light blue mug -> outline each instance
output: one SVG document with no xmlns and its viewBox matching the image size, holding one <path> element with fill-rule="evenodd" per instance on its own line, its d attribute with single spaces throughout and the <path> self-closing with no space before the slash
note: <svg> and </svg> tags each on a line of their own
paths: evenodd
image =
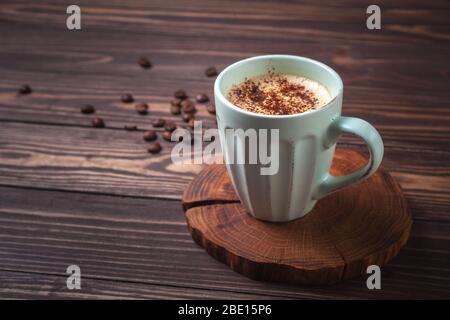
<svg viewBox="0 0 450 320">
<path fill-rule="evenodd" d="M 302 217 L 312 210 L 317 200 L 335 191 L 371 176 L 378 168 L 382 160 L 384 150 L 382 139 L 374 127 L 362 119 L 341 116 L 343 93 L 343 82 L 335 71 L 323 63 L 303 57 L 286 55 L 268 55 L 250 58 L 234 63 L 222 71 L 216 80 L 214 89 L 219 136 L 228 172 L 238 196 L 248 212 L 258 219 L 277 222 L 288 221 Z M 332 100 L 326 105 L 318 109 L 299 114 L 287 115 L 267 115 L 249 112 L 234 105 L 226 98 L 231 87 L 255 76 L 267 74 L 268 69 L 277 73 L 298 75 L 318 82 L 325 86 L 332 96 Z M 225 133 L 225 129 L 264 129 L 269 130 L 278 129 L 279 139 L 279 167 L 277 173 L 270 175 L 261 175 L 262 164 L 235 163 L 229 159 L 231 154 L 239 156 L 248 149 L 244 142 L 240 144 L 231 143 Z M 336 177 L 329 174 L 337 140 L 341 133 L 351 133 L 359 136 L 367 143 L 370 153 L 369 161 L 365 167 L 347 176 Z"/>
</svg>

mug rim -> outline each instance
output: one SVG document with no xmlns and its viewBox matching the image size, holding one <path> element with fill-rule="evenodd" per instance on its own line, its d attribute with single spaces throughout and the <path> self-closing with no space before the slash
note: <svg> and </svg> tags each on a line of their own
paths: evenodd
<svg viewBox="0 0 450 320">
<path fill-rule="evenodd" d="M 215 97 L 219 99 L 222 104 L 227 107 L 244 115 L 269 119 L 283 119 L 301 117 L 306 117 L 328 109 L 333 105 L 337 98 L 343 94 L 343 83 L 341 78 L 337 72 L 327 65 L 319 61 L 309 58 L 301 56 L 291 55 L 276 54 L 274 55 L 264 55 L 256 56 L 240 60 L 228 66 L 223 70 L 219 74 L 215 81 L 214 88 Z M 237 106 L 230 102 L 223 94 L 220 85 L 225 74 L 231 70 L 251 61 L 270 59 L 287 59 L 285 58 L 299 60 L 301 61 L 314 64 L 324 69 L 332 75 L 336 79 L 337 85 L 337 94 L 325 105 L 319 108 L 301 113 L 284 115 L 270 115 L 257 113 L 248 111 Z"/>
</svg>

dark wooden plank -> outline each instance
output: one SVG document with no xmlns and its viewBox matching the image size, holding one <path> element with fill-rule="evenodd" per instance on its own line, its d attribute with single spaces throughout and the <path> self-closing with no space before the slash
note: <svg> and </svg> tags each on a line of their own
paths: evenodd
<svg viewBox="0 0 450 320">
<path fill-rule="evenodd" d="M 434 150 L 449 150 L 450 143 L 448 82 L 450 45 L 445 40 L 449 36 L 439 29 L 448 27 L 449 2 L 440 2 L 438 10 L 432 10 L 433 6 L 416 4 L 413 11 L 409 2 L 383 3 L 383 32 L 369 32 L 365 27 L 365 9 L 369 3 L 349 2 L 338 5 L 330 3 L 319 8 L 313 3 L 285 3 L 274 10 L 274 3 L 237 3 L 230 9 L 215 1 L 189 1 L 189 5 L 154 1 L 125 5 L 120 2 L 80 3 L 85 13 L 84 31 L 70 34 L 60 22 L 60 10 L 64 9 L 64 4 L 56 1 L 45 4 L 2 4 L 0 9 L 5 19 L 0 22 L 9 32 L 3 37 L 0 49 L 0 65 L 3 77 L 0 86 L 0 119 L 33 122 L 81 125 L 89 125 L 91 118 L 78 114 L 79 105 L 94 103 L 110 127 L 122 128 L 125 123 L 134 123 L 147 128 L 152 117 L 167 116 L 168 104 L 173 91 L 181 87 L 194 94 L 203 91 L 212 95 L 212 80 L 203 76 L 205 66 L 212 64 L 221 68 L 239 59 L 267 52 L 267 43 L 272 43 L 270 52 L 297 54 L 313 57 L 331 65 L 342 75 L 346 88 L 344 114 L 365 118 L 378 127 L 388 146 L 403 146 Z M 135 114 L 131 106 L 121 104 L 118 99 L 122 93 L 129 91 L 136 95 L 136 99 L 150 102 L 153 111 L 149 117 L 141 117 Z M 32 96 L 16 99 L 15 89 L 25 81 L 30 82 L 36 90 Z M 140 54 L 148 54 L 156 64 L 152 70 L 141 70 L 135 61 Z M 202 111 L 199 117 L 212 126 L 212 119 Z M 422 26 L 417 28 L 410 27 L 411 21 Z M 33 45 L 33 50 L 23 50 L 24 46 Z M 407 38 L 408 42 L 398 40 Z"/>
<path fill-rule="evenodd" d="M 182 165 L 172 163 L 170 153 L 173 144 L 160 139 L 164 150 L 159 155 L 152 155 L 147 152 L 147 143 L 143 141 L 141 132 L 130 132 L 119 130 L 53 126 L 4 122 L 0 128 L 0 173 L 2 185 L 9 185 L 123 195 L 179 199 L 188 182 L 201 170 L 201 165 Z M 446 159 L 450 153 L 440 152 L 435 153 L 407 150 L 408 157 L 405 157 L 405 149 L 386 148 L 384 163 L 387 169 L 400 183 L 406 195 L 414 217 L 418 218 L 449 221 L 450 187 L 448 180 L 450 165 Z M 360 142 L 355 147 L 364 145 Z M 344 136 L 343 141 L 348 141 Z"/>
<path fill-rule="evenodd" d="M 138 124 L 141 129 L 148 128 L 150 119 L 167 115 L 168 102 L 174 89 L 185 88 L 192 94 L 203 91 L 211 95 L 213 79 L 205 78 L 202 71 L 209 65 L 223 67 L 241 58 L 269 52 L 309 56 L 329 64 L 342 75 L 345 85 L 344 114 L 365 118 L 380 130 L 386 145 L 385 166 L 403 186 L 415 220 L 411 242 L 383 272 L 383 291 L 367 291 L 362 278 L 331 288 L 301 288 L 251 282 L 216 264 L 192 243 L 185 230 L 178 202 L 6 188 L 0 194 L 0 238 L 0 265 L 8 269 L 28 272 L 31 267 L 42 273 L 62 276 L 63 268 L 74 259 L 83 263 L 94 280 L 110 279 L 192 287 L 217 290 L 224 290 L 305 298 L 365 297 L 370 298 L 440 298 L 449 296 L 449 193 L 450 117 L 448 84 L 450 44 L 448 17 L 450 5 L 448 1 L 423 2 L 418 0 L 381 1 L 383 30 L 370 33 L 365 26 L 365 8 L 372 3 L 353 0 L 318 2 L 308 0 L 301 3 L 249 0 L 226 5 L 220 0 L 157 1 L 79 1 L 83 14 L 83 32 L 66 31 L 63 17 L 67 3 L 55 0 L 38 3 L 23 0 L 0 4 L 0 28 L 2 32 L 0 51 L 0 184 L 7 185 L 148 197 L 178 198 L 198 167 L 174 167 L 170 162 L 166 145 L 163 153 L 153 158 L 147 154 L 139 133 L 117 131 L 125 124 Z M 78 107 L 86 103 L 94 103 L 110 129 L 100 131 L 88 128 L 91 118 L 79 114 Z M 145 117 L 136 115 L 131 106 L 121 104 L 117 98 L 126 91 L 151 104 L 152 114 Z M 152 70 L 141 70 L 134 61 L 142 54 L 148 55 L 156 65 Z M 14 91 L 23 83 L 30 83 L 36 91 L 30 96 L 17 98 Z M 361 147 L 362 143 L 355 138 L 345 137 L 342 142 Z M 213 118 L 201 110 L 199 118 L 214 126 Z M 148 295 L 148 289 L 129 288 Z M 95 294 L 106 296 L 106 290 Z"/>
<path fill-rule="evenodd" d="M 354 94 L 350 99 L 358 99 L 359 102 L 345 102 L 344 107 L 344 115 L 362 118 L 372 123 L 380 132 L 384 140 L 386 147 L 400 147 L 433 152 L 440 151 L 450 152 L 450 131 L 448 110 L 445 106 L 450 102 L 430 102 L 417 100 L 404 107 L 394 102 L 388 102 L 379 97 L 363 93 L 371 90 L 367 88 L 359 91 L 367 100 Z M 85 98 L 66 100 L 62 95 L 49 102 L 47 98 L 40 102 L 38 94 L 18 99 L 12 91 L 2 96 L 10 96 L 11 100 L 4 99 L 0 104 L 0 121 L 4 120 L 19 122 L 49 124 L 58 124 L 85 127 L 90 127 L 93 117 L 98 116 L 102 117 L 109 128 L 123 129 L 126 124 L 135 124 L 141 130 L 152 129 L 151 121 L 160 117 L 175 122 L 180 126 L 185 126 L 180 117 L 169 114 L 169 107 L 170 96 L 161 97 L 138 95 L 138 100 L 148 102 L 151 110 L 149 116 L 139 116 L 134 110 L 134 104 L 125 104 L 105 99 L 96 99 L 95 103 L 97 110 L 96 115 L 82 115 L 79 110 L 81 106 L 93 102 Z M 201 120 L 205 128 L 216 127 L 214 117 L 207 114 L 205 106 L 199 105 L 196 120 Z M 407 98 L 400 96 L 397 101 L 403 103 Z M 185 88 L 182 84 L 172 88 Z M 193 94 L 202 90 L 192 90 Z M 425 108 L 429 113 L 422 112 Z M 379 98 L 379 102 L 372 102 Z M 386 97 L 388 94 L 380 94 Z M 357 142 L 356 137 L 352 140 Z"/>
<path fill-rule="evenodd" d="M 89 278 L 82 275 L 81 282 L 81 289 L 77 290 L 68 290 L 66 284 L 67 277 L 60 275 L 54 275 L 9 271 L 1 270 L 0 275 L 0 297 L 3 299 L 178 299 L 255 299 L 259 300 L 272 299 L 283 299 L 283 297 L 253 294 L 238 293 L 229 291 L 209 290 L 171 286 L 163 286 L 131 282 L 115 281 Z"/>
<path fill-rule="evenodd" d="M 366 289 L 364 277 L 329 287 L 306 287 L 257 282 L 248 279 L 232 271 L 206 254 L 203 250 L 195 245 L 188 232 L 180 203 L 176 201 L 169 201 L 83 194 L 78 193 L 29 190 L 18 188 L 0 188 L 1 199 L 0 220 L 0 269 L 59 275 L 63 275 L 68 264 L 80 264 L 83 275 L 89 278 L 138 282 L 163 285 L 172 285 L 185 287 L 298 298 L 440 298 L 449 296 L 450 280 L 450 224 L 419 221 L 414 222 L 412 236 L 407 245 L 393 261 L 383 269 L 382 291 L 371 291 Z"/>
<path fill-rule="evenodd" d="M 197 165 L 174 165 L 170 157 L 171 143 L 165 141 L 159 137 L 163 149 L 160 154 L 152 155 L 147 152 L 148 143 L 142 139 L 142 132 L 128 132 L 124 130 L 117 130 L 69 127 L 25 125 L 14 123 L 3 123 L 0 127 L 0 146 L 1 160 L 0 168 L 1 183 L 37 187 L 94 192 L 151 197 L 179 198 L 184 187 L 201 167 Z"/>
<path fill-rule="evenodd" d="M 246 1 L 227 6 L 220 1 L 188 1 L 168 3 L 164 1 L 133 1 L 125 4 L 119 0 L 111 1 L 99 1 L 93 2 L 85 0 L 78 2 L 86 14 L 85 25 L 111 30 L 126 32 L 130 30 L 145 32 L 158 30 L 164 36 L 184 34 L 193 36 L 216 37 L 238 36 L 244 38 L 258 39 L 273 36 L 283 39 L 301 39 L 315 36 L 325 40 L 333 40 L 345 43 L 361 41 L 397 41 L 401 39 L 408 38 L 419 43 L 432 39 L 448 39 L 446 14 L 449 9 L 448 2 L 440 1 L 435 4 L 421 4 L 417 1 L 405 1 L 393 3 L 388 1 L 379 1 L 379 5 L 386 10 L 384 25 L 386 29 L 385 34 L 372 34 L 360 32 L 367 30 L 365 25 L 366 15 L 365 11 L 371 1 L 352 1 L 338 4 L 327 0 L 321 7 L 313 2 L 305 3 L 285 2 L 281 5 L 273 1 Z M 2 6 L 4 12 L 9 14 L 8 20 L 32 25 L 44 21 L 51 27 L 57 26 L 61 22 L 59 12 L 66 7 L 66 3 L 61 1 L 46 1 L 46 3 L 27 3 L 23 0 L 22 3 L 7 3 Z M 407 30 L 400 27 L 416 23 L 429 28 Z M 321 25 L 323 29 L 316 27 Z M 345 30 L 349 33 L 341 32 Z"/>
<path fill-rule="evenodd" d="M 90 97 L 91 93 L 78 94 L 68 93 L 60 93 L 50 94 L 37 92 L 28 97 L 16 97 L 15 91 L 20 82 L 1 95 L 0 108 L 0 120 L 8 120 L 41 123 L 74 125 L 81 126 L 91 126 L 91 121 L 93 117 L 80 114 L 79 109 L 83 104 L 92 103 L 97 107 L 97 115 L 103 117 L 108 127 L 122 129 L 125 124 L 137 124 L 139 128 L 146 129 L 151 128 L 151 120 L 161 117 L 184 125 L 178 116 L 174 116 L 169 113 L 169 107 L 170 96 L 175 89 L 187 87 L 183 83 L 171 85 L 165 97 L 145 94 L 148 81 L 144 85 L 139 83 L 139 88 L 133 90 L 117 88 L 115 94 L 110 97 Z M 363 118 L 375 125 L 380 132 L 387 146 L 406 147 L 432 151 L 439 150 L 449 151 L 450 137 L 448 106 L 450 99 L 442 98 L 438 100 L 433 100 L 426 96 L 422 97 L 412 96 L 406 93 L 395 97 L 393 93 L 383 92 L 375 92 L 369 87 L 361 88 L 347 88 L 344 106 L 344 115 Z M 135 113 L 133 104 L 125 104 L 118 102 L 120 94 L 129 91 L 137 91 L 136 99 L 150 103 L 150 114 L 146 116 L 140 116 Z M 200 105 L 195 119 L 204 121 L 204 127 L 215 127 L 214 118 L 206 112 L 205 107 Z M 191 94 L 199 92 L 208 92 L 212 99 L 212 82 L 207 89 L 190 89 Z M 88 81 L 81 81 L 89 87 L 95 87 L 95 84 Z"/>
</svg>

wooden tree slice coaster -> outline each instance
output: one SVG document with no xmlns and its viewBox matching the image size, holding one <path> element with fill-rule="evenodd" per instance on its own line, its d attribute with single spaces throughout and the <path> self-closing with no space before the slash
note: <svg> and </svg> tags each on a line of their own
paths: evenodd
<svg viewBox="0 0 450 320">
<path fill-rule="evenodd" d="M 341 190 L 318 201 L 313 211 L 301 218 L 290 222 L 282 223 L 263 222 L 250 216 L 242 206 L 233 188 L 224 165 L 212 165 L 207 167 L 193 180 L 185 191 L 182 199 L 188 226 L 194 240 L 212 256 L 225 263 L 232 269 L 252 279 L 293 283 L 330 284 L 365 273 L 368 266 L 373 264 L 382 266 L 395 256 L 408 240 L 412 223 L 401 189 L 394 179 L 382 167 L 367 180 Z M 335 175 L 343 175 L 353 172 L 364 165 L 368 159 L 358 152 L 350 150 L 337 150 L 331 171 Z"/>
</svg>

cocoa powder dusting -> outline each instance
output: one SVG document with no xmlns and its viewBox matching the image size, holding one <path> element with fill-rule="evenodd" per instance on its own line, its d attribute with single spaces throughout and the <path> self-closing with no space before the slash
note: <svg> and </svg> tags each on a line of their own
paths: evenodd
<svg viewBox="0 0 450 320">
<path fill-rule="evenodd" d="M 247 79 L 240 84 L 232 87 L 228 97 L 231 102 L 241 108 L 251 112 L 272 115 L 283 115 L 303 113 L 320 107 L 329 102 L 330 98 L 327 90 L 319 84 L 311 80 L 299 77 L 301 81 L 293 81 L 285 75 L 270 72 L 266 75 L 258 78 Z M 321 92 L 317 92 L 310 90 L 301 82 L 307 81 L 321 87 Z M 325 89 L 326 95 L 322 92 Z"/>
</svg>

